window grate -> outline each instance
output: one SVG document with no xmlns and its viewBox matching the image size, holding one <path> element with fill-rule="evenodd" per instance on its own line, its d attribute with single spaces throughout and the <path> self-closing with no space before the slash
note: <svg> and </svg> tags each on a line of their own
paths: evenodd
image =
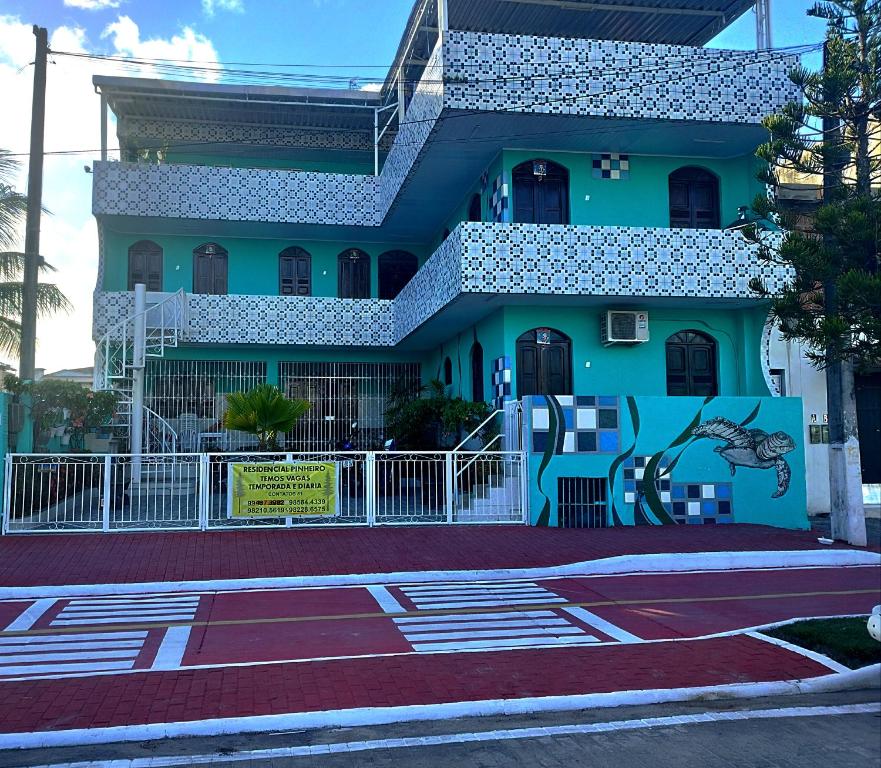
<svg viewBox="0 0 881 768">
<path fill-rule="evenodd" d="M 389 397 L 393 391 L 417 391 L 420 381 L 420 365 L 415 363 L 281 362 L 279 366 L 279 386 L 287 396 L 308 400 L 312 406 L 288 436 L 286 445 L 292 450 L 311 451 L 336 449 L 340 443 L 351 441 L 353 450 L 370 450 L 382 448 L 385 437 L 385 414 Z"/>
<path fill-rule="evenodd" d="M 559 477 L 557 484 L 557 496 L 558 526 L 566 528 L 600 528 L 607 527 L 607 489 L 606 478 L 586 477 Z"/>
</svg>

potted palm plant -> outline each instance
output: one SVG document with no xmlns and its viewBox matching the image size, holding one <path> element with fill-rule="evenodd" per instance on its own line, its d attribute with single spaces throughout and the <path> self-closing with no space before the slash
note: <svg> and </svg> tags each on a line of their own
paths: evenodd
<svg viewBox="0 0 881 768">
<path fill-rule="evenodd" d="M 262 384 L 247 392 L 235 392 L 227 395 L 223 424 L 226 429 L 240 431 L 257 437 L 259 452 L 270 452 L 279 450 L 278 439 L 279 435 L 289 432 L 300 418 L 309 410 L 311 404 L 304 400 L 286 397 L 277 387 L 269 384 Z"/>
</svg>

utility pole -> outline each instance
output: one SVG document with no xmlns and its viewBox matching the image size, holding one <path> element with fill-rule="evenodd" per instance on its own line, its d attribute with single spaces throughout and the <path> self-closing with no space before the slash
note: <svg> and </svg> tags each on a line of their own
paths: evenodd
<svg viewBox="0 0 881 768">
<path fill-rule="evenodd" d="M 756 20 L 756 46 L 759 51 L 772 49 L 771 30 L 771 14 L 770 10 L 771 0 L 756 0 L 755 8 Z"/>
<path fill-rule="evenodd" d="M 35 361 L 37 296 L 40 259 L 40 237 L 44 148 L 45 101 L 48 45 L 47 29 L 35 25 L 32 30 L 36 38 L 36 51 L 35 55 L 27 198 L 25 254 L 22 301 L 20 369 L 20 377 L 23 382 L 32 382 L 35 374 Z"/>
<path fill-rule="evenodd" d="M 845 540 L 857 546 L 866 546 L 867 540 L 862 494 L 862 482 L 853 365 L 851 361 L 839 359 L 834 350 L 830 350 L 825 371 L 826 377 L 829 442 L 830 515 L 832 539 Z M 838 118 L 826 115 L 822 120 L 824 141 L 839 149 L 834 160 L 824 162 L 823 177 L 823 200 L 826 205 L 842 183 L 841 128 Z M 836 282 L 833 278 L 824 284 L 824 296 L 827 316 L 837 314 L 838 307 Z M 823 45 L 823 72 L 827 69 L 828 58 L 827 43 Z"/>
</svg>

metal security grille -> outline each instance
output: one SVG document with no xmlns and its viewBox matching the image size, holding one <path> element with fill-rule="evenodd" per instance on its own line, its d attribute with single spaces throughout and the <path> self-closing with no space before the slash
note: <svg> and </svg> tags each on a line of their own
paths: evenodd
<svg viewBox="0 0 881 768">
<path fill-rule="evenodd" d="M 559 477 L 557 485 L 557 502 L 559 526 L 567 528 L 599 528 L 607 526 L 607 498 L 605 478 L 580 477 Z"/>
<path fill-rule="evenodd" d="M 313 405 L 286 440 L 286 446 L 292 450 L 312 451 L 317 450 L 334 450 L 342 442 L 351 438 L 354 450 L 369 450 L 381 448 L 385 437 L 385 411 L 390 393 L 403 387 L 411 391 L 420 383 L 420 366 L 416 363 L 354 363 L 282 362 L 279 366 L 279 380 L 282 391 L 288 396 L 307 400 Z"/>
<path fill-rule="evenodd" d="M 265 362 L 219 361 L 191 361 L 160 359 L 147 361 L 145 405 L 166 419 L 176 419 L 184 415 L 191 415 L 201 419 L 221 419 L 225 408 L 225 395 L 231 392 L 249 390 L 266 381 L 267 366 Z"/>
</svg>

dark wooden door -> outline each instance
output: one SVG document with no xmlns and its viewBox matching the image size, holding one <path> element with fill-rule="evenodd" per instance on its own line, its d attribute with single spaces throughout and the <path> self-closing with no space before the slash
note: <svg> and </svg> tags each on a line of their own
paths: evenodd
<svg viewBox="0 0 881 768">
<path fill-rule="evenodd" d="M 563 167 L 543 161 L 530 161 L 515 168 L 513 173 L 514 193 L 514 210 L 515 222 L 522 223 L 551 224 L 569 224 L 568 174 Z M 537 162 L 543 162 L 544 174 L 536 173 Z"/>
<path fill-rule="evenodd" d="M 162 249 L 155 243 L 151 241 L 140 241 L 128 249 L 128 290 L 133 292 L 135 284 L 141 283 L 145 285 L 147 291 L 162 291 Z"/>
<path fill-rule="evenodd" d="M 378 264 L 379 272 L 379 299 L 394 299 L 415 275 L 418 268 L 418 261 L 416 256 L 406 251 L 392 251 L 380 255 Z"/>
<path fill-rule="evenodd" d="M 863 484 L 874 484 L 881 483 L 881 372 L 855 376 L 855 383 L 862 478 Z"/>
<path fill-rule="evenodd" d="M 717 229 L 720 225 L 718 179 L 708 172 L 698 168 L 683 168 L 670 175 L 669 180 L 670 221 L 673 228 L 702 228 Z"/>
<path fill-rule="evenodd" d="M 482 345 L 478 342 L 474 342 L 471 352 L 472 399 L 473 402 L 481 402 L 485 401 L 484 373 L 484 357 Z"/>
<path fill-rule="evenodd" d="M 572 395 L 571 356 L 571 342 L 560 334 L 554 333 L 549 343 L 538 343 L 534 331 L 520 337 L 517 342 L 517 398 L 527 395 L 545 394 L 556 395 Z"/>
<path fill-rule="evenodd" d="M 666 351 L 667 393 L 672 396 L 714 396 L 718 394 L 716 355 L 716 346 L 714 341 L 702 334 L 687 331 L 674 335 L 667 340 Z"/>
<path fill-rule="evenodd" d="M 338 275 L 338 292 L 340 298 L 370 298 L 370 265 L 369 256 L 362 251 L 354 249 L 345 252 L 338 257 L 339 270 Z"/>
<path fill-rule="evenodd" d="M 307 296 L 311 295 L 311 256 L 301 248 L 290 248 L 282 252 L 279 257 L 279 295 L 286 295 Z"/>
<path fill-rule="evenodd" d="M 194 251 L 194 265 L 193 292 L 199 294 L 226 295 L 228 291 L 228 253 L 217 245 L 210 244 L 199 248 Z"/>
</svg>

